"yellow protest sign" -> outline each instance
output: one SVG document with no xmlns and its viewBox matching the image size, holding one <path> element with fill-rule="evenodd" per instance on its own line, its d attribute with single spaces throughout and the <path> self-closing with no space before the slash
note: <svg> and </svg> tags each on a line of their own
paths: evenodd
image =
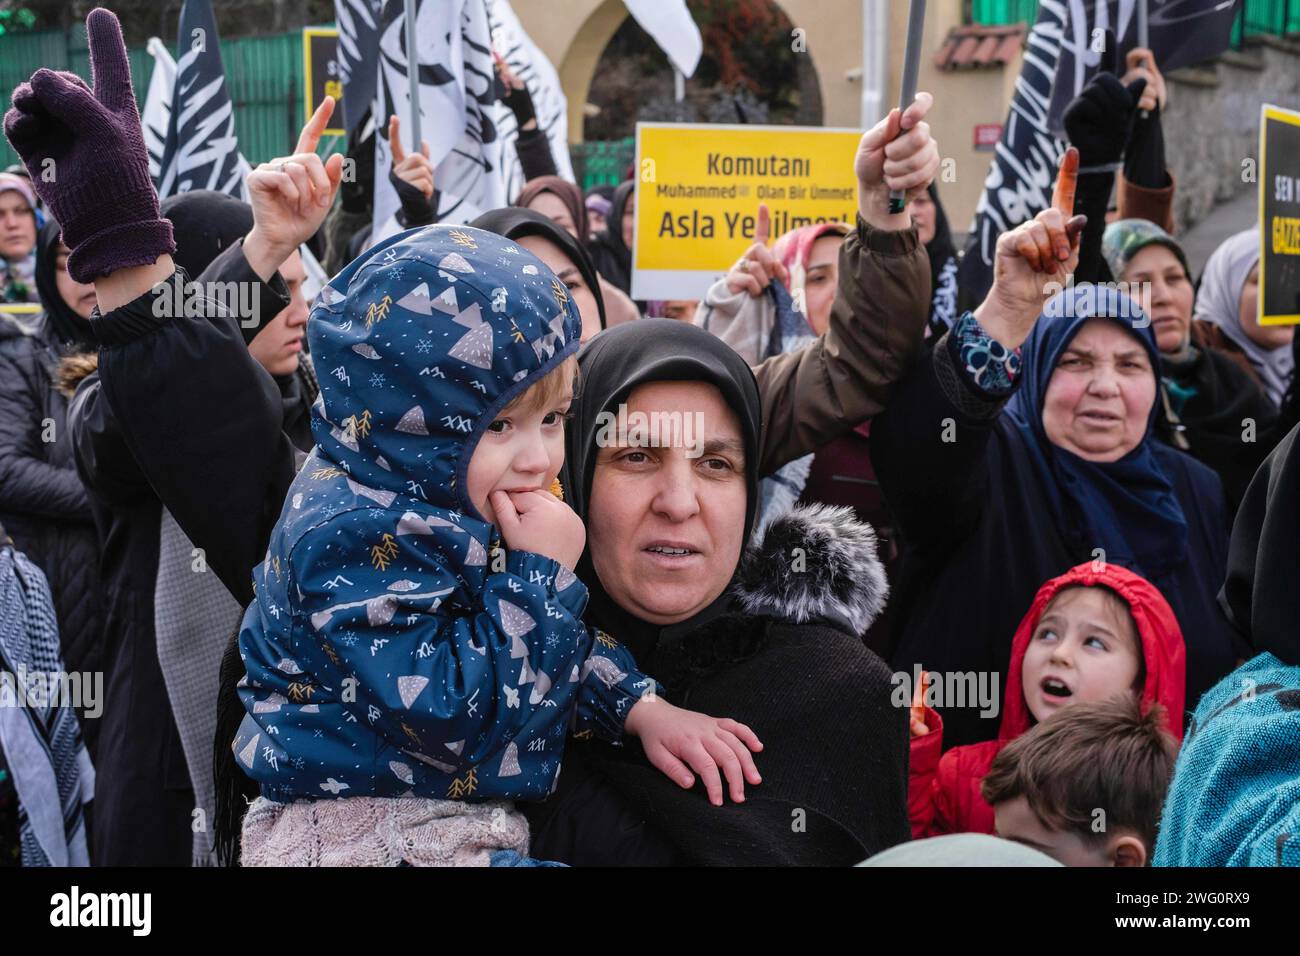
<svg viewBox="0 0 1300 956">
<path fill-rule="evenodd" d="M 1259 195 L 1261 246 L 1257 321 L 1262 326 L 1300 323 L 1300 113 L 1265 104 L 1261 108 Z"/>
<path fill-rule="evenodd" d="M 770 207 L 772 239 L 800 225 L 830 221 L 854 222 L 858 202 L 853 164 L 860 131 L 814 127 L 638 123 L 632 294 L 637 299 L 701 299 L 711 283 L 728 270 L 753 242 L 759 203 Z"/>
</svg>

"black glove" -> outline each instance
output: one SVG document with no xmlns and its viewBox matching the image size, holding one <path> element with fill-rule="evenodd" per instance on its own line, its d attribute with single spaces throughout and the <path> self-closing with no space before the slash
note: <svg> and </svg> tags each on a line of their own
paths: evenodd
<svg viewBox="0 0 1300 956">
<path fill-rule="evenodd" d="M 1166 167 L 1164 141 L 1159 106 L 1149 110 L 1146 118 L 1139 114 L 1134 121 L 1124 159 L 1124 175 L 1128 182 L 1148 189 L 1164 189 L 1172 183 Z"/>
<path fill-rule="evenodd" d="M 1067 107 L 1063 115 L 1063 124 L 1069 140 L 1079 150 L 1081 171 L 1116 164 L 1124 154 L 1139 99 L 1147 81 L 1140 78 L 1127 86 L 1111 73 L 1097 73 L 1084 89 Z"/>
<path fill-rule="evenodd" d="M 413 228 L 428 225 L 435 221 L 438 196 L 436 188 L 431 197 L 427 198 L 420 189 L 396 176 L 395 172 L 390 167 L 389 174 L 389 181 L 397 193 L 402 207 L 398 216 L 400 223 L 407 228 Z"/>
<path fill-rule="evenodd" d="M 509 108 L 516 118 L 518 129 L 522 130 L 526 124 L 536 118 L 533 102 L 526 86 L 518 88 L 508 88 L 507 93 L 499 98 Z"/>
</svg>

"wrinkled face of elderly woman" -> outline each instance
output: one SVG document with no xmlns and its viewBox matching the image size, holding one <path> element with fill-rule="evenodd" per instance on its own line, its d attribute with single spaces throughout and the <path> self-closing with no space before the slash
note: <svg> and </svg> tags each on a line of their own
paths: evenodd
<svg viewBox="0 0 1300 956">
<path fill-rule="evenodd" d="M 611 446 L 597 449 L 588 519 L 588 547 L 596 573 L 609 596 L 625 610 L 648 622 L 662 626 L 682 622 L 710 605 L 729 584 L 740 557 L 747 503 L 743 434 L 736 416 L 713 385 L 697 382 L 655 382 L 636 387 L 627 400 L 628 422 L 639 421 L 638 411 L 660 423 L 657 446 L 641 438 L 623 436 Z M 668 423 L 689 417 L 701 427 L 697 434 L 679 430 L 677 442 L 670 441 Z"/>
<path fill-rule="evenodd" d="M 1085 323 L 1058 359 L 1043 401 L 1042 420 L 1045 433 L 1053 444 L 1087 460 L 1105 462 L 1119 460 L 1142 441 L 1156 393 L 1156 375 L 1144 346 L 1132 335 L 1112 320 L 1092 319 Z"/>
</svg>

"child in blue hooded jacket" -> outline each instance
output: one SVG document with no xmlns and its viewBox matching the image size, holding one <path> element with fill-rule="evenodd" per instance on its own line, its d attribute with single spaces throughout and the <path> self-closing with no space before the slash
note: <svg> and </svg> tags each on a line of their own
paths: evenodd
<svg viewBox="0 0 1300 956">
<path fill-rule="evenodd" d="M 254 570 L 255 599 L 245 614 L 238 643 L 247 673 L 238 688 L 246 714 L 233 744 L 239 766 L 261 786 L 241 831 L 243 864 L 479 864 L 527 853 L 527 824 L 507 800 L 544 798 L 556 785 L 567 731 L 619 741 L 633 707 L 645 749 L 662 747 L 707 775 L 709 762 L 695 756 L 725 740 L 739 754 L 746 779 L 759 782 L 748 750 L 762 747 L 747 727 L 681 710 L 649 694 L 655 686 L 615 640 L 580 623 L 588 592 L 573 572 L 586 540 L 582 521 L 552 493 L 563 458 L 563 420 L 573 393 L 581 321 L 565 287 L 542 262 L 507 239 L 467 227 L 435 226 L 399 235 L 367 251 L 325 286 L 309 319 L 309 341 L 322 386 L 311 425 L 317 445 L 292 485 L 263 563 Z M 661 766 L 685 787 L 694 781 L 684 766 L 669 758 Z M 743 800 L 743 780 L 732 774 L 732 796 Z"/>
</svg>

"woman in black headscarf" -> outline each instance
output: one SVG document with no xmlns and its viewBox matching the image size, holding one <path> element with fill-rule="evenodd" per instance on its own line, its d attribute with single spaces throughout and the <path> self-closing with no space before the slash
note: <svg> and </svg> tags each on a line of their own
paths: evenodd
<svg viewBox="0 0 1300 956">
<path fill-rule="evenodd" d="M 892 707 L 890 673 L 858 638 L 885 601 L 884 577 L 870 528 L 853 520 L 848 509 L 799 508 L 769 525 L 760 543 L 750 542 L 758 499 L 761 411 L 754 375 L 737 353 L 705 331 L 670 320 L 649 319 L 607 331 L 579 356 L 581 385 L 566 435 L 566 495 L 588 527 L 589 548 L 578 569 L 592 594 L 585 621 L 627 644 L 669 699 L 683 706 L 725 708 L 753 728 L 765 744 L 758 764 L 764 780 L 739 804 L 711 807 L 701 788 L 686 791 L 663 779 L 634 744 L 620 750 L 592 743 L 569 750 L 555 796 L 532 813 L 533 855 L 578 864 L 851 864 L 908 837 L 905 803 L 907 740 L 905 708 Z M 620 439 L 619 420 L 633 429 L 648 421 L 649 442 Z M 683 424 L 675 437 L 665 430 L 673 420 Z"/>
<path fill-rule="evenodd" d="M 574 238 L 582 249 L 582 257 L 591 269 L 594 279 L 593 288 L 597 288 L 603 304 L 601 329 L 640 318 L 640 312 L 637 306 L 625 293 L 596 272 L 587 252 L 588 218 L 581 190 L 574 184 L 557 176 L 543 176 L 526 182 L 515 201 L 513 206 L 531 210 L 551 220 Z M 495 218 L 501 209 L 486 214 L 474 223 L 490 231 L 500 232 L 498 225 L 480 225 L 485 222 L 499 223 Z M 584 323 L 583 342 L 600 330 Z M 542 252 L 530 246 L 530 250 L 540 256 Z M 556 265 L 545 259 L 557 273 Z M 565 246 L 566 256 L 572 251 Z"/>
<path fill-rule="evenodd" d="M 98 575 L 99 547 L 86 492 L 76 472 L 67 424 L 67 400 L 57 389 L 57 368 L 63 356 L 91 350 L 89 315 L 95 304 L 94 287 L 73 281 L 65 270 L 68 251 L 60 241 L 60 225 L 47 219 L 37 236 L 35 280 L 44 312 L 31 335 L 7 317 L 0 318 L 0 521 L 19 549 L 46 574 L 56 608 L 64 663 L 72 672 L 102 670 L 100 644 L 102 613 Z M 98 721 L 82 721 L 83 733 L 93 757 L 98 734 Z"/>
<path fill-rule="evenodd" d="M 635 207 L 635 181 L 629 180 L 619 185 L 614 193 L 605 231 L 597 234 L 588 247 L 598 273 L 624 293 L 630 294 L 632 263 L 631 238 Z"/>
<path fill-rule="evenodd" d="M 470 225 L 514 240 L 543 261 L 569 289 L 582 318 L 582 341 L 586 341 L 606 327 L 605 305 L 600 287 L 600 278 L 587 252 L 572 234 L 547 216 L 533 210 L 519 207 L 506 207 L 487 212 L 473 221 Z"/>
<path fill-rule="evenodd" d="M 957 273 L 959 261 L 944 208 L 939 199 L 935 185 L 931 182 L 926 194 L 916 196 L 908 205 L 908 212 L 918 230 L 918 237 L 925 247 L 930 264 L 932 297 L 927 334 L 933 340 L 953 326 L 959 314 L 957 306 Z"/>
</svg>

